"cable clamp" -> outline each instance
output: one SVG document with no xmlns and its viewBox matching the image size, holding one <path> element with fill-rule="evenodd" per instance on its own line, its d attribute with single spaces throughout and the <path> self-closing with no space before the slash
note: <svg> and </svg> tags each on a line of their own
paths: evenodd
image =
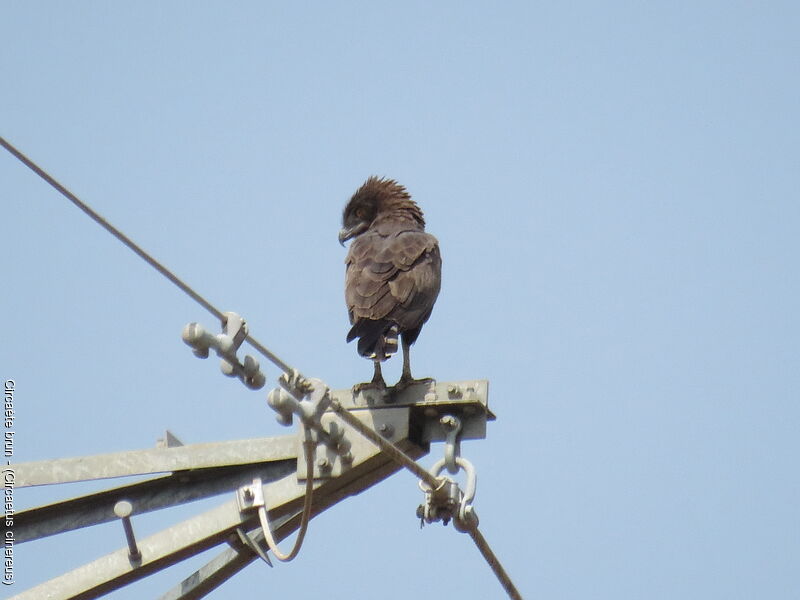
<svg viewBox="0 0 800 600">
<path fill-rule="evenodd" d="M 346 464 L 352 463 L 351 443 L 346 439 L 344 429 L 333 420 L 326 429 L 322 426 L 321 417 L 331 405 L 332 401 L 330 390 L 321 380 L 313 378 L 303 379 L 295 372 L 281 374 L 279 380 L 280 388 L 273 389 L 268 395 L 267 401 L 269 406 L 276 411 L 276 419 L 281 425 L 288 426 L 292 425 L 295 414 L 310 433 L 314 441 L 323 444 L 341 458 L 342 462 Z"/>
<path fill-rule="evenodd" d="M 417 515 L 421 520 L 421 524 L 442 521 L 445 526 L 452 519 L 457 530 L 463 532 L 477 528 L 478 518 L 472 505 L 477 485 L 477 477 L 475 469 L 471 462 L 460 456 L 460 442 L 458 436 L 461 430 L 461 422 L 456 416 L 445 415 L 439 420 L 445 431 L 445 456 L 434 464 L 429 471 L 440 483 L 436 488 L 432 488 L 423 481 L 419 482 L 420 489 L 425 493 L 425 502 L 418 507 Z M 455 480 L 441 474 L 445 467 L 452 476 L 463 470 L 466 475 L 466 483 L 463 492 Z"/>
<path fill-rule="evenodd" d="M 187 324 L 184 328 L 182 334 L 183 341 L 192 348 L 195 356 L 205 359 L 209 357 L 209 351 L 212 347 L 221 359 L 220 369 L 226 376 L 239 378 L 249 388 L 255 390 L 261 389 L 265 385 L 266 379 L 260 368 L 258 361 L 250 355 L 246 355 L 241 363 L 236 354 L 239 348 L 247 337 L 248 333 L 246 322 L 241 316 L 232 312 L 225 312 L 222 323 L 223 333 L 216 335 L 210 333 L 201 325 L 195 322 Z"/>
<path fill-rule="evenodd" d="M 258 512 L 260 518 L 260 511 L 265 510 L 265 502 L 263 492 L 262 482 L 260 478 L 255 478 L 251 485 L 240 486 L 237 490 L 236 496 L 240 514 L 246 514 L 252 512 Z M 242 527 L 237 527 L 236 531 L 239 538 L 242 543 L 249 548 L 269 566 L 274 567 L 266 553 L 256 541 L 252 539 Z"/>
<path fill-rule="evenodd" d="M 454 460 L 459 468 L 465 471 L 467 477 L 466 488 L 462 491 L 457 482 L 446 476 L 440 477 L 441 472 L 445 469 L 445 459 L 441 459 L 435 463 L 430 472 L 441 482 L 436 488 L 431 488 L 423 481 L 419 481 L 419 487 L 425 494 L 425 501 L 417 508 L 417 515 L 421 520 L 421 526 L 442 520 L 445 526 L 452 519 L 457 530 L 462 532 L 466 532 L 478 526 L 478 517 L 472 505 L 476 490 L 477 478 L 474 466 L 466 459 L 459 457 Z"/>
<path fill-rule="evenodd" d="M 298 539 L 292 551 L 287 554 L 282 553 L 279 549 L 269 520 L 263 493 L 262 482 L 260 478 L 255 478 L 252 484 L 240 487 L 237 491 L 237 497 L 240 513 L 245 514 L 252 512 L 256 512 L 267 545 L 277 559 L 283 562 L 287 562 L 293 559 L 299 550 L 302 543 L 302 537 Z M 241 528 L 237 528 L 240 539 L 254 552 L 271 567 L 273 566 L 263 549 Z"/>
</svg>

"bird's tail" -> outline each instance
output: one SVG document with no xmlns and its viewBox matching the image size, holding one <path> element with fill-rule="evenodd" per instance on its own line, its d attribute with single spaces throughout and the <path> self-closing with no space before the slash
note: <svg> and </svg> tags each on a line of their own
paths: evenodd
<svg viewBox="0 0 800 600">
<path fill-rule="evenodd" d="M 358 337 L 358 351 L 360 355 L 374 360 L 385 361 L 398 350 L 398 341 L 399 331 L 397 325 L 385 320 L 374 321 L 366 320 L 361 320 L 352 327 L 347 337 L 347 343 Z"/>
</svg>

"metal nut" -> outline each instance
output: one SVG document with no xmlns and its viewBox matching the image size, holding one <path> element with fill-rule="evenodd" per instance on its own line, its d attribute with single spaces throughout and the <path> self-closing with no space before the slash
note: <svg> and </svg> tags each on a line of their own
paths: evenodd
<svg viewBox="0 0 800 600">
<path fill-rule="evenodd" d="M 451 396 L 460 397 L 462 393 L 460 386 L 453 384 L 455 385 L 450 385 L 447 390 L 449 395 Z"/>
</svg>

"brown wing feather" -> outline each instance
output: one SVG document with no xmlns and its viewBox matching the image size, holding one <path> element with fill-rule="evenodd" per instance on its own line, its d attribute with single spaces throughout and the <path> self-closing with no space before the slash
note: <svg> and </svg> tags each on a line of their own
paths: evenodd
<svg viewBox="0 0 800 600">
<path fill-rule="evenodd" d="M 374 320 L 387 319 L 398 324 L 401 331 L 418 327 L 427 320 L 439 292 L 441 265 L 438 243 L 435 237 L 421 230 L 401 232 L 386 236 L 376 232 L 362 234 L 351 245 L 346 261 L 347 266 L 345 292 L 351 323 L 364 319 Z"/>
<path fill-rule="evenodd" d="M 399 325 L 402 332 L 420 327 L 428 319 L 439 292 L 441 281 L 441 261 L 438 246 L 434 237 L 433 244 L 422 251 L 417 260 L 412 263 L 407 270 L 399 270 L 396 277 L 389 284 L 392 295 L 397 301 L 397 305 L 388 316 Z"/>
</svg>

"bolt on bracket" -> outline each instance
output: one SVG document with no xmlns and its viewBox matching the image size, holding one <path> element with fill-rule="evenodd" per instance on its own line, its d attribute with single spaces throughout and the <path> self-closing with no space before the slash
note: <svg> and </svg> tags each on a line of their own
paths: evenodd
<svg viewBox="0 0 800 600">
<path fill-rule="evenodd" d="M 247 514 L 251 512 L 257 512 L 260 516 L 260 511 L 265 509 L 265 502 L 262 481 L 259 477 L 253 480 L 252 484 L 239 487 L 236 492 L 237 505 L 241 514 Z M 240 526 L 236 531 L 239 539 L 268 565 L 273 568 L 273 565 L 265 551 L 244 531 Z"/>
</svg>

